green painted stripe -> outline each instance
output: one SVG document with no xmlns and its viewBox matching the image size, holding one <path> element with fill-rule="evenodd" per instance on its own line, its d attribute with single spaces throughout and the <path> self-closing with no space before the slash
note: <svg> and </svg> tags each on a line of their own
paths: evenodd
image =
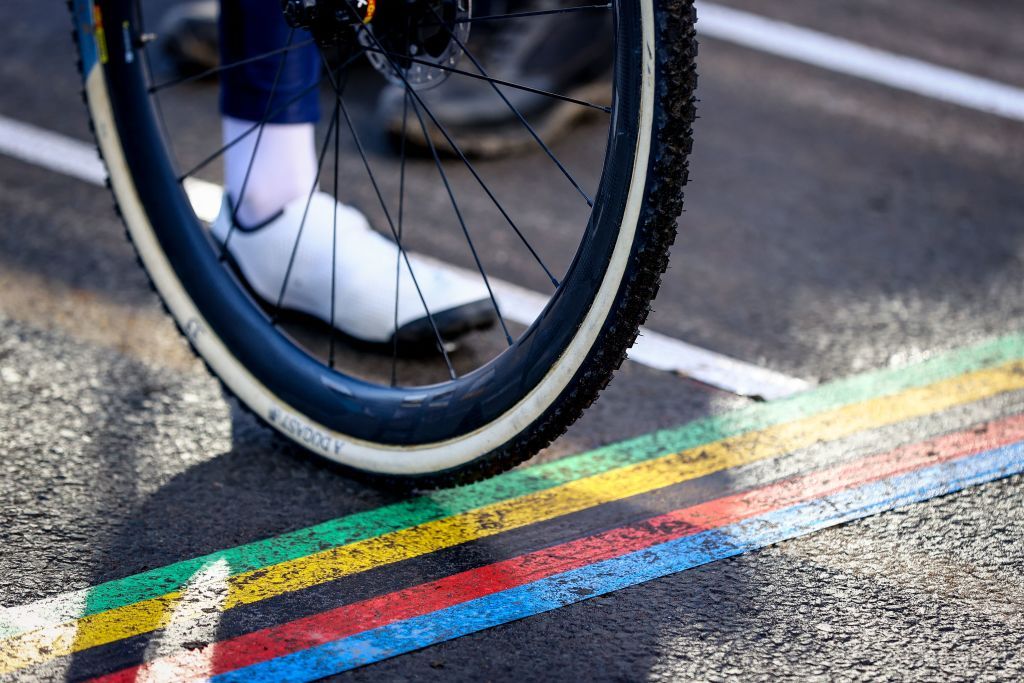
<svg viewBox="0 0 1024 683">
<path fill-rule="evenodd" d="M 199 570 L 218 559 L 226 559 L 235 575 L 439 519 L 661 456 L 855 403 L 926 385 L 965 373 L 1024 358 L 1024 335 L 1013 335 L 937 357 L 909 368 L 871 372 L 846 379 L 776 402 L 754 405 L 728 414 L 706 418 L 678 428 L 664 430 L 554 462 L 510 472 L 490 480 L 458 489 L 448 490 L 332 520 L 305 529 L 144 572 L 87 589 L 84 601 L 67 595 L 12 609 L 0 616 L 0 637 L 6 638 L 43 625 L 38 622 L 53 624 L 101 612 L 166 594 L 182 586 Z M 31 612 L 35 619 L 20 619 Z"/>
</svg>

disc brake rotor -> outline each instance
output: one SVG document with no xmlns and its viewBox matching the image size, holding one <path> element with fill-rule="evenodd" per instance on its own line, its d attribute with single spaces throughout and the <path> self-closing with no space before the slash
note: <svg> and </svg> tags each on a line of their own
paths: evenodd
<svg viewBox="0 0 1024 683">
<path fill-rule="evenodd" d="M 321 47 L 339 48 L 344 52 L 364 48 L 371 64 L 391 82 L 403 86 L 407 83 L 412 87 L 420 90 L 436 86 L 444 81 L 458 62 L 469 35 L 472 0 L 282 0 L 282 8 L 286 22 L 294 28 L 308 30 Z"/>
<path fill-rule="evenodd" d="M 430 88 L 444 82 L 458 62 L 470 33 L 471 0 L 370 0 L 364 0 L 370 5 L 376 4 L 375 10 L 365 25 L 369 30 L 358 31 L 358 40 L 362 46 L 368 48 L 367 56 L 371 64 L 392 83 L 403 86 L 406 82 L 412 87 L 419 90 Z M 384 12 L 381 6 L 389 3 L 396 6 L 404 5 L 407 12 Z M 381 47 L 389 54 L 382 54 L 375 50 Z"/>
</svg>

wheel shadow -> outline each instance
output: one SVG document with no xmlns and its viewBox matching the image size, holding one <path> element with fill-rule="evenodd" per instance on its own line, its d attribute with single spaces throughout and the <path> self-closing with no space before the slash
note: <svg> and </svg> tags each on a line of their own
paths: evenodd
<svg viewBox="0 0 1024 683">
<path fill-rule="evenodd" d="M 119 512 L 118 531 L 97 555 L 107 560 L 95 570 L 90 586 L 127 576 L 400 502 L 408 497 L 359 483 L 281 439 L 230 400 L 230 449 L 185 468 L 170 477 L 126 512 Z M 608 506 L 601 515 L 573 515 L 434 552 L 427 556 L 379 567 L 317 587 L 221 612 L 230 568 L 214 559 L 201 565 L 185 582 L 187 598 L 167 603 L 169 623 L 160 629 L 109 644 L 87 648 L 71 657 L 66 670 L 66 680 L 81 680 L 138 664 L 143 660 L 197 650 L 212 643 L 568 541 L 667 511 L 657 499 L 637 502 L 627 500 Z M 674 425 L 681 412 L 698 417 L 718 408 L 711 393 L 660 373 L 630 367 L 591 413 L 557 447 L 538 458 L 541 462 L 657 428 Z M 109 446 L 118 443 L 117 458 L 107 458 L 107 478 L 124 482 L 153 465 L 152 440 L 138 437 L 166 433 L 166 428 L 143 401 L 126 422 L 123 414 L 99 426 L 111 438 L 97 441 L 96 451 L 114 452 Z M 668 386 L 676 391 L 671 405 L 648 405 L 645 418 L 636 418 L 638 399 L 667 393 Z M 439 518 L 451 513 L 441 498 L 427 500 Z M 86 603 L 89 612 L 103 609 L 101 593 Z M 126 491 L 110 492 L 109 502 L 132 499 Z M 174 680 L 177 673 L 165 671 L 149 680 Z M 183 425 L 200 418 L 193 413 L 178 422 Z M 465 670 L 464 679 L 475 678 L 471 670 Z M 403 671 L 401 658 L 391 665 Z M 573 642 L 564 642 L 561 647 L 573 649 Z M 181 404 L 181 393 L 172 402 Z"/>
</svg>

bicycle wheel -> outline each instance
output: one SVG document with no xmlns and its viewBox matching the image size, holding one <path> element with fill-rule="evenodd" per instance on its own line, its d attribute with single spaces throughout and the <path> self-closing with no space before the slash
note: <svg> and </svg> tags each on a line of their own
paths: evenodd
<svg viewBox="0 0 1024 683">
<path fill-rule="evenodd" d="M 322 48 L 325 75 L 318 87 L 331 115 L 321 123 L 320 178 L 337 190 L 341 174 L 347 202 L 360 204 L 377 228 L 398 243 L 395 270 L 414 268 L 407 254 L 414 249 L 436 259 L 456 261 L 487 284 L 498 323 L 489 331 L 473 332 L 456 347 L 430 326 L 437 343 L 431 355 L 409 358 L 398 347 L 384 353 L 353 347 L 331 327 L 291 316 L 255 295 L 212 238 L 202 203 L 217 195 L 218 159 L 225 147 L 217 137 L 216 75 L 238 64 L 224 64 L 202 75 L 164 79 L 147 22 L 153 18 L 146 0 L 70 0 L 87 104 L 117 206 L 141 261 L 168 310 L 200 357 L 233 395 L 274 429 L 317 455 L 371 476 L 423 486 L 467 484 L 526 460 L 562 433 L 595 399 L 624 359 L 659 287 L 682 204 L 694 109 L 696 41 L 692 0 L 614 0 L 603 6 L 570 1 L 547 9 L 472 16 L 468 0 L 422 0 L 390 23 L 445 32 L 434 58 L 387 33 L 382 16 L 387 3 L 376 3 L 378 24 L 349 21 L 326 28 L 299 23 L 293 44 L 259 58 L 281 60 L 292 45 L 309 44 L 309 28 Z M 473 56 L 472 27 L 482 22 L 527 21 L 574 12 L 611 12 L 607 44 L 613 52 L 612 91 L 608 103 L 590 102 L 558 92 L 493 78 Z M 476 162 L 465 155 L 427 106 L 423 80 L 473 79 L 515 111 L 510 92 L 533 92 L 594 114 L 583 127 L 593 143 L 552 149 L 517 111 L 517 119 L 533 134 L 537 153 L 514 160 Z M 359 96 L 388 83 L 405 91 L 410 126 L 421 126 L 424 139 L 441 136 L 448 145 L 419 159 L 385 150 L 387 135 Z M 358 10 L 354 0 L 318 0 L 338 17 Z M 499 276 L 548 291 L 521 297 L 522 289 L 501 284 Z"/>
</svg>

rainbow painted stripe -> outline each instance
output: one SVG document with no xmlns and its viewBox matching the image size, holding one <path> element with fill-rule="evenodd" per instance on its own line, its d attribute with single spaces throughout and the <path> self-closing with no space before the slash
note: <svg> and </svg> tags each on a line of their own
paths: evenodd
<svg viewBox="0 0 1024 683">
<path fill-rule="evenodd" d="M 1024 391 L 1024 337 L 1010 337 L 908 369 L 860 376 L 779 403 L 767 404 L 504 476 L 466 489 L 445 492 L 338 520 L 264 542 L 240 547 L 4 612 L 0 621 L 0 674 L 94 648 L 111 647 L 168 625 L 188 578 L 217 561 L 230 567 L 222 611 L 304 591 L 373 569 L 573 514 L 591 514 L 605 505 L 811 448 L 823 440 L 833 441 Z M 178 678 L 216 676 L 218 680 L 309 680 L 577 601 L 825 527 L 1024 470 L 1024 416 L 988 421 L 984 432 L 973 429 L 819 469 L 797 472 L 744 492 L 732 492 L 618 528 L 241 635 L 209 648 L 175 654 L 144 666 L 172 667 Z M 135 680 L 140 666 L 131 666 L 102 680 Z"/>
<path fill-rule="evenodd" d="M 644 521 L 310 617 L 217 644 L 215 656 L 208 659 L 202 651 L 182 654 L 174 663 L 176 671 L 200 677 L 214 673 L 216 680 L 308 680 L 454 637 L 575 602 L 581 594 L 589 597 L 726 557 L 930 495 L 949 492 L 1024 467 L 1024 415 L 990 425 L 981 440 L 974 431 L 963 432 L 668 513 Z M 143 666 L 98 679 L 104 681 L 135 681 Z M 197 670 L 189 666 L 195 659 L 203 662 Z M 372 641 L 373 653 L 364 649 Z"/>
</svg>

